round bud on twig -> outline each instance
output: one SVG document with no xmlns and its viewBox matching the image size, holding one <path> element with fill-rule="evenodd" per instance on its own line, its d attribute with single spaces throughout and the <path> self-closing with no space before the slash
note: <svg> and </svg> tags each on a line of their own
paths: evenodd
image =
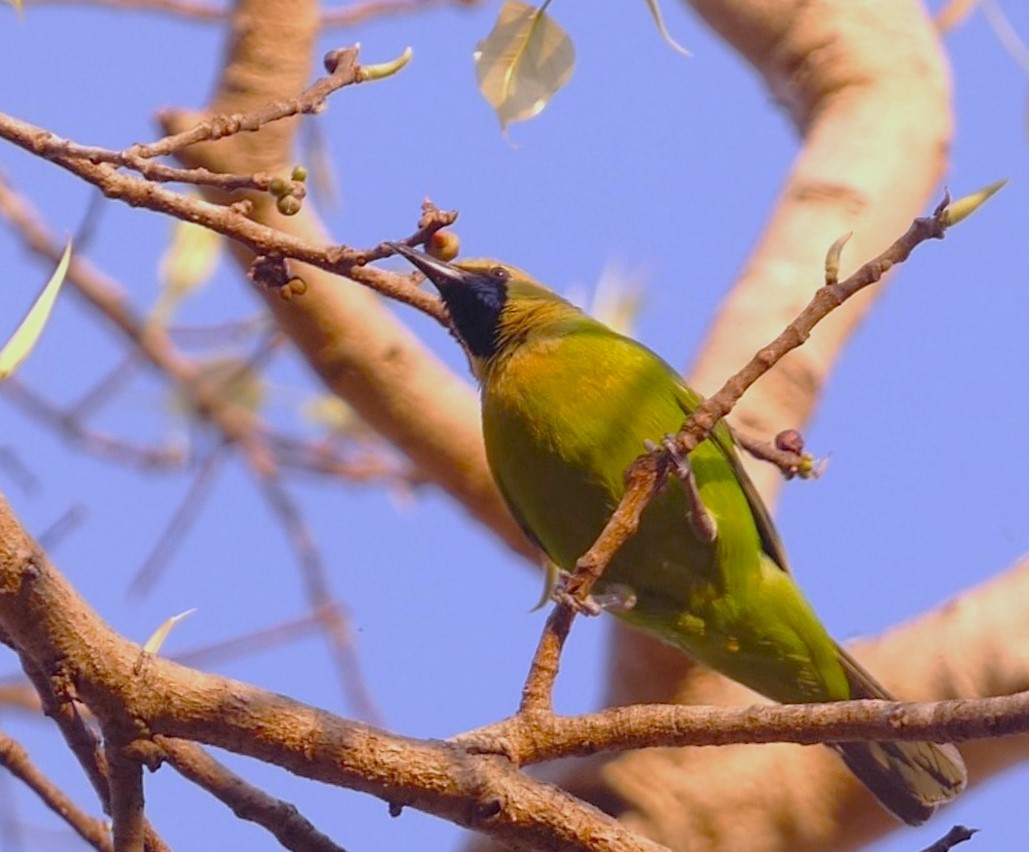
<svg viewBox="0 0 1029 852">
<path fill-rule="evenodd" d="M 444 230 L 439 230 L 432 234 L 426 246 L 427 252 L 430 256 L 445 262 L 451 261 L 459 254 L 460 246 L 460 240 L 455 232 Z"/>
<path fill-rule="evenodd" d="M 282 215 L 291 216 L 299 212 L 301 208 L 301 203 L 299 199 L 292 195 L 284 195 L 278 199 L 276 205 L 278 210 Z"/>
<path fill-rule="evenodd" d="M 775 438 L 775 446 L 780 450 L 798 454 L 802 454 L 804 449 L 804 441 L 803 437 L 799 431 L 792 429 L 788 429 L 777 434 Z"/>
</svg>

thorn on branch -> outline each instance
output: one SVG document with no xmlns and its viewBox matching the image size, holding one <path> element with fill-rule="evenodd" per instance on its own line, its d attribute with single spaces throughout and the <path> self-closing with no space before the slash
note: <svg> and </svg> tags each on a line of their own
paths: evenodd
<svg viewBox="0 0 1029 852">
<path fill-rule="evenodd" d="M 843 248 L 853 235 L 853 232 L 848 232 L 836 240 L 830 247 L 827 253 L 825 261 L 825 286 L 831 286 L 838 283 L 838 277 L 840 265 L 840 260 Z"/>
</svg>

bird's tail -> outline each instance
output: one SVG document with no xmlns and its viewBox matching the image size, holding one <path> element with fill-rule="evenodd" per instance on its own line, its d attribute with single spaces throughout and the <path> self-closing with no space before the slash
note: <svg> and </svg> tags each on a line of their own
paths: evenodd
<svg viewBox="0 0 1029 852">
<path fill-rule="evenodd" d="M 960 753 L 954 745 L 923 742 L 890 741 L 841 743 L 834 746 L 850 769 L 887 809 L 909 825 L 917 825 L 926 821 L 940 805 L 957 796 L 966 787 L 967 775 Z M 884 688 L 843 649 L 838 648 L 839 658 L 850 683 L 853 698 L 895 700 Z"/>
</svg>

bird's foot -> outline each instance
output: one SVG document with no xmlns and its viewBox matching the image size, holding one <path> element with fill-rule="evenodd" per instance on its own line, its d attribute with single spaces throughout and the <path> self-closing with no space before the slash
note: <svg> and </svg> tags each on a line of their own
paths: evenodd
<svg viewBox="0 0 1029 852">
<path fill-rule="evenodd" d="M 674 436 L 668 435 L 662 439 L 661 445 L 673 465 L 675 474 L 684 489 L 687 501 L 687 518 L 694 532 L 701 541 L 710 544 L 717 540 L 717 523 L 713 515 L 703 502 L 688 456 L 679 451 Z"/>
<path fill-rule="evenodd" d="M 637 602 L 636 593 L 627 585 L 616 583 L 607 585 L 602 593 L 587 596 L 583 599 L 570 592 L 567 587 L 572 574 L 562 571 L 551 593 L 552 600 L 567 606 L 580 615 L 597 616 L 606 611 L 615 614 L 627 612 L 634 608 Z"/>
</svg>

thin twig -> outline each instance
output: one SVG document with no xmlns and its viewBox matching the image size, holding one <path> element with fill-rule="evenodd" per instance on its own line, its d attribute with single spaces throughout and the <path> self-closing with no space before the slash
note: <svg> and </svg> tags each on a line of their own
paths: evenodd
<svg viewBox="0 0 1029 852">
<path fill-rule="evenodd" d="M 170 155 L 196 143 L 217 140 L 242 132 L 253 132 L 268 124 L 296 115 L 313 113 L 322 109 L 327 98 L 338 89 L 361 81 L 361 70 L 357 62 L 357 48 L 349 48 L 332 52 L 332 69 L 328 75 L 319 79 L 294 98 L 272 103 L 250 113 L 209 116 L 189 130 L 174 134 L 148 144 L 136 144 L 122 151 L 82 145 L 42 129 L 34 132 L 29 151 L 53 160 L 84 160 L 95 165 L 105 164 L 134 169 L 150 181 L 177 181 L 217 187 L 227 190 L 245 188 L 266 190 L 273 176 L 261 175 L 254 176 L 216 174 L 204 169 L 181 169 L 148 161 L 157 157 Z"/>
<path fill-rule="evenodd" d="M 577 716 L 563 716 L 551 713 L 517 716 L 452 738 L 452 743 L 475 750 L 500 752 L 520 766 L 542 763 L 562 758 L 657 747 L 712 746 L 782 742 L 810 745 L 825 743 L 886 740 L 950 742 L 1023 734 L 1029 730 L 1029 691 L 1004 696 L 919 702 L 864 700 L 815 704 L 757 705 L 749 707 L 678 705 L 630 705 Z"/>
<path fill-rule="evenodd" d="M 350 625 L 339 605 L 335 604 L 320 550 L 298 507 L 285 489 L 279 476 L 275 474 L 259 474 L 259 485 L 276 519 L 280 522 L 300 567 L 308 602 L 313 614 L 319 618 L 326 632 L 336 665 L 337 672 L 348 699 L 360 717 L 374 723 L 380 723 L 381 715 L 372 698 L 362 675 L 358 659 L 354 649 Z"/>
<path fill-rule="evenodd" d="M 85 419 L 103 406 L 119 393 L 127 382 L 136 374 L 140 360 L 139 354 L 134 348 L 124 353 L 116 365 L 112 368 L 73 404 L 69 406 L 65 416 L 70 419 L 80 421 Z M 76 250 L 80 246 L 76 243 Z"/>
<path fill-rule="evenodd" d="M 77 504 L 68 508 L 59 518 L 38 534 L 37 539 L 40 545 L 49 551 L 53 551 L 58 544 L 83 522 L 89 511 L 81 504 Z"/>
<path fill-rule="evenodd" d="M 114 852 L 111 835 L 104 821 L 91 817 L 85 813 L 55 784 L 43 775 L 30 759 L 25 749 L 17 742 L 0 732 L 0 764 L 32 790 L 55 813 L 60 817 L 84 840 L 94 848 L 103 852 Z"/>
<path fill-rule="evenodd" d="M 135 443 L 122 438 L 89 429 L 74 414 L 60 410 L 13 375 L 6 380 L 0 392 L 29 416 L 51 427 L 67 440 L 79 445 L 84 450 L 97 457 L 148 470 L 163 470 L 181 467 L 184 460 L 182 450 L 176 447 L 151 447 Z"/>
<path fill-rule="evenodd" d="M 972 838 L 974 834 L 978 833 L 978 829 L 973 829 L 960 825 L 955 825 L 942 837 L 929 846 L 924 848 L 921 852 L 948 852 L 954 847 Z"/>
<path fill-rule="evenodd" d="M 208 666 L 223 660 L 237 660 L 244 656 L 260 653 L 271 648 L 278 648 L 288 643 L 307 637 L 321 629 L 325 619 L 320 609 L 305 615 L 218 642 L 195 648 L 171 655 L 171 659 L 189 666 L 204 665 Z M 338 607 L 338 604 L 327 603 L 324 608 Z"/>
<path fill-rule="evenodd" d="M 125 754 L 117 743 L 108 739 L 106 750 L 108 765 L 112 828 L 116 852 L 144 852 L 145 846 L 146 823 L 144 813 L 142 765 Z"/>
<path fill-rule="evenodd" d="M 300 238 L 258 223 L 234 207 L 219 205 L 170 191 L 149 181 L 120 173 L 117 168 L 107 163 L 96 164 L 87 159 L 53 154 L 51 161 L 99 188 L 106 196 L 204 226 L 244 245 L 256 254 L 291 258 L 311 264 L 334 274 L 342 274 L 377 291 L 387 297 L 414 307 L 446 325 L 446 315 L 439 300 L 414 285 L 409 278 L 362 266 L 367 262 L 386 256 L 389 251 L 380 245 L 366 251 L 352 249 L 344 246 L 316 245 Z M 45 147 L 48 131 L 0 113 L 0 136 L 33 153 L 42 133 Z M 454 221 L 457 215 L 439 212 L 437 228 Z M 81 260 L 73 260 L 68 278 L 74 281 Z M 168 139 L 187 144 L 179 134 Z M 422 239 L 425 228 L 420 228 L 416 236 Z"/>
<path fill-rule="evenodd" d="M 787 480 L 797 476 L 804 478 L 816 478 L 821 472 L 823 466 L 811 456 L 801 451 L 780 446 L 780 439 L 785 433 L 779 433 L 774 443 L 759 438 L 733 425 L 732 431 L 737 444 L 754 458 L 777 466 Z"/>
<path fill-rule="evenodd" d="M 196 744 L 157 735 L 154 740 L 163 751 L 166 759 L 181 775 L 206 790 L 229 807 L 236 816 L 262 826 L 270 832 L 284 848 L 298 852 L 346 852 L 343 848 L 322 833 L 300 813 L 294 805 L 273 797 L 249 783 L 213 758 Z"/>
<path fill-rule="evenodd" d="M 213 447 L 201 462 L 187 490 L 174 513 L 149 554 L 130 581 L 128 595 L 144 596 L 151 590 L 168 564 L 176 549 L 182 545 L 188 531 L 196 521 L 229 453 L 229 446 L 222 442 Z"/>
<path fill-rule="evenodd" d="M 54 720 L 70 749 L 84 770 L 95 791 L 105 813 L 110 814 L 111 808 L 107 759 L 97 737 L 82 718 L 73 699 L 65 693 L 71 686 L 62 686 L 60 695 L 50 679 L 43 674 L 28 657 L 20 653 L 23 668 L 39 695 L 44 714 Z M 148 852 L 170 852 L 169 848 L 149 823 L 145 823 L 145 847 Z M 55 677 L 54 682 L 64 683 L 64 678 Z"/>
</svg>

